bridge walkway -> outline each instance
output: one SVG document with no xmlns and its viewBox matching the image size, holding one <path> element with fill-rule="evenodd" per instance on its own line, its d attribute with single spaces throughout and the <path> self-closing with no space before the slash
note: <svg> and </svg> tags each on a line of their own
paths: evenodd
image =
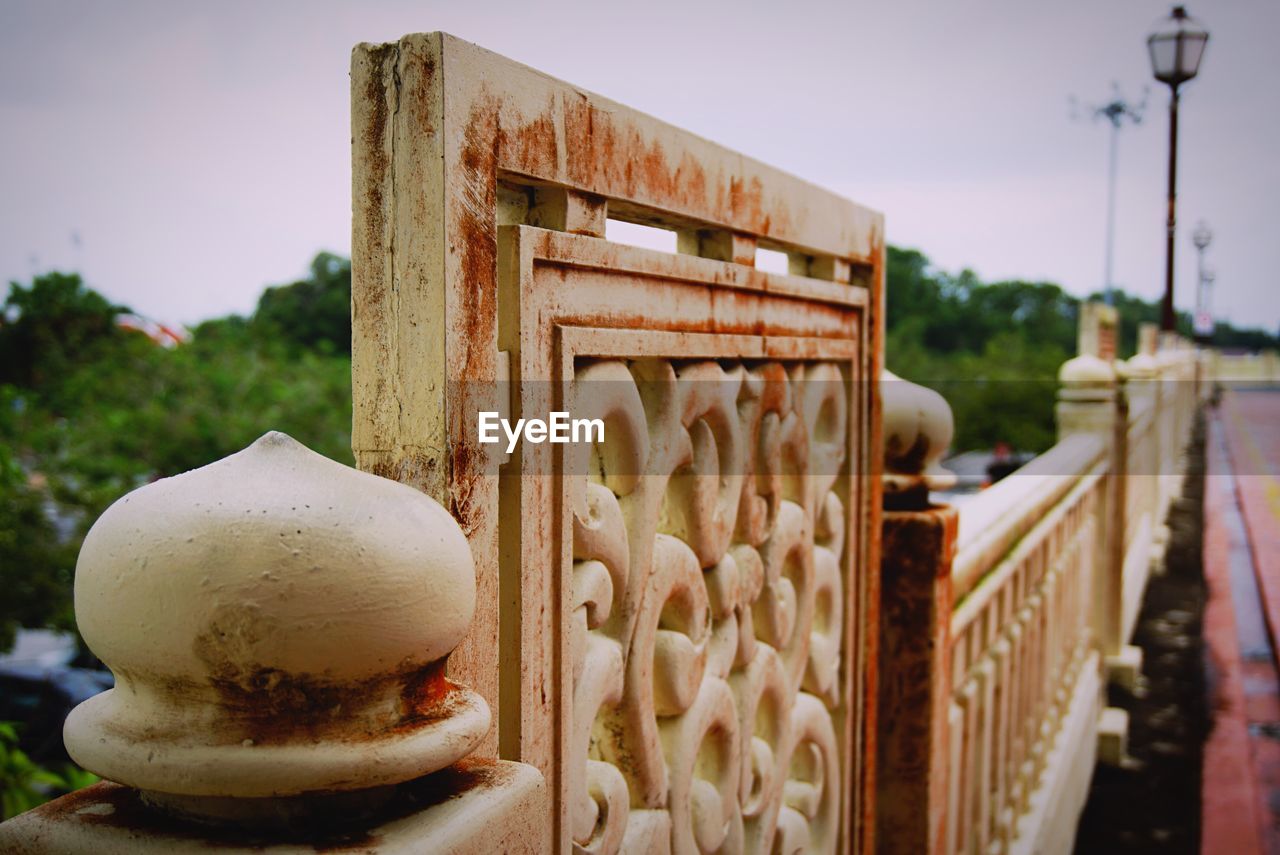
<svg viewBox="0 0 1280 855">
<path fill-rule="evenodd" d="M 1202 852 L 1280 852 L 1280 683 L 1277 654 L 1280 649 L 1280 391 L 1237 388 L 1225 391 L 1219 409 L 1210 412 L 1207 458 L 1204 564 L 1209 593 L 1205 616 L 1206 659 L 1213 723 L 1204 754 Z"/>
</svg>

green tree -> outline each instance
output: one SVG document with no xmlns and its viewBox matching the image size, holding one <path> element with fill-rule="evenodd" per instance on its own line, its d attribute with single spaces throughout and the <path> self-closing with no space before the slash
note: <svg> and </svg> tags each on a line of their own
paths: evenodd
<svg viewBox="0 0 1280 855">
<path fill-rule="evenodd" d="M 35 278 L 30 288 L 12 281 L 0 317 L 0 382 L 30 389 L 48 390 L 56 386 L 60 378 L 74 367 L 96 359 L 103 349 L 126 335 L 115 324 L 115 315 L 128 310 L 112 304 L 99 294 L 86 287 L 78 274 L 52 272 Z"/>
<path fill-rule="evenodd" d="M 351 269 L 349 260 L 323 251 L 313 259 L 308 278 L 283 286 L 269 287 L 261 297 L 252 321 L 266 335 L 272 335 L 297 348 L 351 354 Z"/>
<path fill-rule="evenodd" d="M 100 779 L 70 763 L 63 764 L 61 770 L 56 771 L 40 767 L 18 748 L 18 724 L 0 721 L 0 820 L 10 818 L 37 806 L 55 797 L 92 784 Z"/>
<path fill-rule="evenodd" d="M 0 652 L 13 645 L 17 629 L 22 626 L 51 626 L 67 629 L 73 626 L 71 594 L 75 554 L 71 545 L 61 542 L 47 513 L 45 493 L 33 485 L 4 438 L 15 435 L 15 422 L 23 400 L 15 387 L 0 385 L 0 589 L 5 593 L 0 599 Z"/>
<path fill-rule="evenodd" d="M 109 504 L 145 482 L 196 468 L 240 450 L 269 429 L 282 429 L 326 456 L 352 464 L 350 357 L 335 346 L 335 334 L 313 335 L 296 325 L 292 338 L 281 333 L 285 301 L 277 295 L 252 320 L 233 316 L 200 324 L 188 344 L 167 350 L 143 335 L 116 327 L 117 308 L 69 275 L 38 276 L 31 286 L 12 285 L 0 345 L 23 354 L 26 364 L 11 369 L 14 381 L 0 386 L 0 582 L 7 592 L 0 600 L 0 650 L 10 646 L 17 626 L 72 626 L 71 596 L 74 560 L 85 532 Z M 312 269 L 326 296 L 349 287 L 349 264 L 321 256 Z M 344 298 L 341 314 L 350 315 Z"/>
</svg>

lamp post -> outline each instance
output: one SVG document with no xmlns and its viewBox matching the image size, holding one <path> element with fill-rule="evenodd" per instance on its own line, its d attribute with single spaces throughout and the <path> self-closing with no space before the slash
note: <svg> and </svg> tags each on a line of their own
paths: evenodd
<svg viewBox="0 0 1280 855">
<path fill-rule="evenodd" d="M 1176 222 L 1176 182 L 1179 86 L 1196 76 L 1209 34 L 1199 22 L 1187 15 L 1184 6 L 1175 6 L 1170 16 L 1158 22 L 1147 40 L 1153 74 L 1157 80 L 1170 86 L 1171 91 L 1170 112 L 1170 150 L 1168 176 L 1168 197 L 1166 247 L 1166 278 L 1161 327 L 1165 331 L 1174 331 L 1176 319 L 1173 300 L 1175 238 Z"/>
<path fill-rule="evenodd" d="M 1213 232 L 1202 219 L 1192 233 L 1192 242 L 1198 252 L 1197 260 L 1198 282 L 1196 298 L 1196 309 L 1193 326 L 1194 335 L 1205 344 L 1212 337 L 1213 325 L 1208 305 L 1208 288 L 1213 280 L 1213 274 L 1205 268 L 1205 252 L 1212 242 Z"/>
<path fill-rule="evenodd" d="M 1216 328 L 1216 323 L 1214 319 L 1212 306 L 1213 288 L 1216 278 L 1216 272 L 1212 269 L 1206 269 L 1203 273 L 1203 290 L 1204 294 L 1203 313 L 1206 320 L 1207 332 L 1204 336 L 1204 344 L 1210 344 Z"/>
</svg>

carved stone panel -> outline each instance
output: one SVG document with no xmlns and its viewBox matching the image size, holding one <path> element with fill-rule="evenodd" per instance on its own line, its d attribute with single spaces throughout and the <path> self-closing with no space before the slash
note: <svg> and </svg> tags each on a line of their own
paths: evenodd
<svg viewBox="0 0 1280 855">
<path fill-rule="evenodd" d="M 495 710 L 495 753 L 539 767 L 552 793 L 546 848 L 561 852 L 857 851 L 870 845 L 870 804 L 879 482 L 877 386 L 883 249 L 879 215 L 685 132 L 441 34 L 356 50 L 353 68 L 357 203 L 354 260 L 355 448 L 360 465 L 440 495 L 467 533 L 477 565 L 477 616 L 468 641 L 450 660 L 450 675 L 479 689 Z M 563 445 L 523 441 L 512 450 L 476 442 L 481 409 L 534 419 L 556 411 L 604 421 L 603 441 Z M 608 217 L 676 230 L 680 254 L 639 249 L 604 239 Z M 754 267 L 757 246 L 787 252 L 791 273 L 771 275 Z"/>
</svg>

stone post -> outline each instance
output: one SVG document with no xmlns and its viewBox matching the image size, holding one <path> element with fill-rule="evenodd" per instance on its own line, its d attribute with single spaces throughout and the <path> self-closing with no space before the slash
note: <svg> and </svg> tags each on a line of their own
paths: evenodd
<svg viewBox="0 0 1280 855">
<path fill-rule="evenodd" d="M 1082 354 L 1064 363 L 1059 373 L 1060 391 L 1056 410 L 1059 442 L 1074 433 L 1092 433 L 1104 436 L 1112 449 L 1111 477 L 1103 515 L 1096 565 L 1094 624 L 1104 656 L 1118 656 L 1124 643 L 1121 626 L 1123 621 L 1122 586 L 1124 511 L 1126 500 L 1126 484 L 1122 474 L 1127 471 L 1126 444 L 1123 440 L 1124 427 L 1128 421 L 1127 400 L 1117 393 L 1117 375 L 1112 363 L 1089 354 Z"/>
<path fill-rule="evenodd" d="M 116 687 L 83 703 L 66 719 L 65 742 L 74 761 L 107 779 L 0 825 L 0 849 L 6 852 L 155 853 L 192 849 L 232 851 L 260 846 L 285 853 L 359 844 L 363 851 L 526 851 L 529 829 L 546 807 L 542 776 L 524 764 L 465 759 L 490 728 L 490 712 L 480 695 L 445 678 L 446 658 L 466 632 L 475 606 L 474 568 L 468 544 L 456 522 L 437 503 L 412 488 L 334 463 L 279 433 L 269 433 L 245 450 L 205 467 L 141 487 L 113 504 L 90 530 L 78 560 L 75 587 L 76 619 L 87 644 L 116 675 Z"/>
<path fill-rule="evenodd" d="M 1146 454 L 1142 465 L 1134 466 L 1131 460 L 1125 471 L 1128 476 L 1125 480 L 1127 490 L 1139 492 L 1139 512 L 1152 514 L 1150 557 L 1150 571 L 1159 573 L 1168 536 L 1168 528 L 1158 516 L 1162 486 L 1162 475 L 1166 464 L 1164 455 L 1164 411 L 1169 406 L 1168 395 L 1160 381 L 1162 364 L 1156 357 L 1158 329 L 1157 324 L 1145 323 L 1139 326 L 1138 351 L 1120 367 L 1121 380 L 1120 394 L 1131 410 L 1141 402 L 1151 413 L 1151 428 L 1145 436 L 1133 442 L 1137 446 L 1148 445 L 1131 449 L 1132 454 Z M 1127 433 L 1123 436 L 1126 452 L 1130 441 Z"/>
<path fill-rule="evenodd" d="M 1118 312 L 1113 306 L 1098 302 L 1086 302 L 1081 305 L 1077 339 L 1077 355 L 1093 355 L 1109 363 L 1117 358 Z"/>
<path fill-rule="evenodd" d="M 1074 433 L 1093 433 L 1104 437 L 1110 448 L 1110 461 L 1106 499 L 1099 515 L 1099 536 L 1094 555 L 1093 626 L 1110 678 L 1129 685 L 1133 684 L 1141 670 L 1142 650 L 1128 645 L 1124 630 L 1124 572 L 1127 490 L 1129 410 L 1127 398 L 1118 392 L 1118 378 L 1113 361 L 1085 351 L 1066 362 L 1059 371 L 1060 391 L 1056 410 L 1059 442 Z M 1099 723 L 1099 759 L 1117 764 L 1125 756 L 1128 722 L 1125 710 L 1118 708 L 1105 708 Z"/>
<path fill-rule="evenodd" d="M 877 851 L 888 853 L 940 853 L 944 850 L 948 776 L 948 713 L 950 701 L 950 624 L 952 607 L 951 568 L 955 553 L 958 517 L 954 507 L 930 503 L 929 490 L 950 487 L 955 478 L 937 466 L 954 433 L 951 410 L 940 394 L 885 373 L 882 385 L 885 454 L 884 513 L 882 529 L 877 771 Z"/>
</svg>

